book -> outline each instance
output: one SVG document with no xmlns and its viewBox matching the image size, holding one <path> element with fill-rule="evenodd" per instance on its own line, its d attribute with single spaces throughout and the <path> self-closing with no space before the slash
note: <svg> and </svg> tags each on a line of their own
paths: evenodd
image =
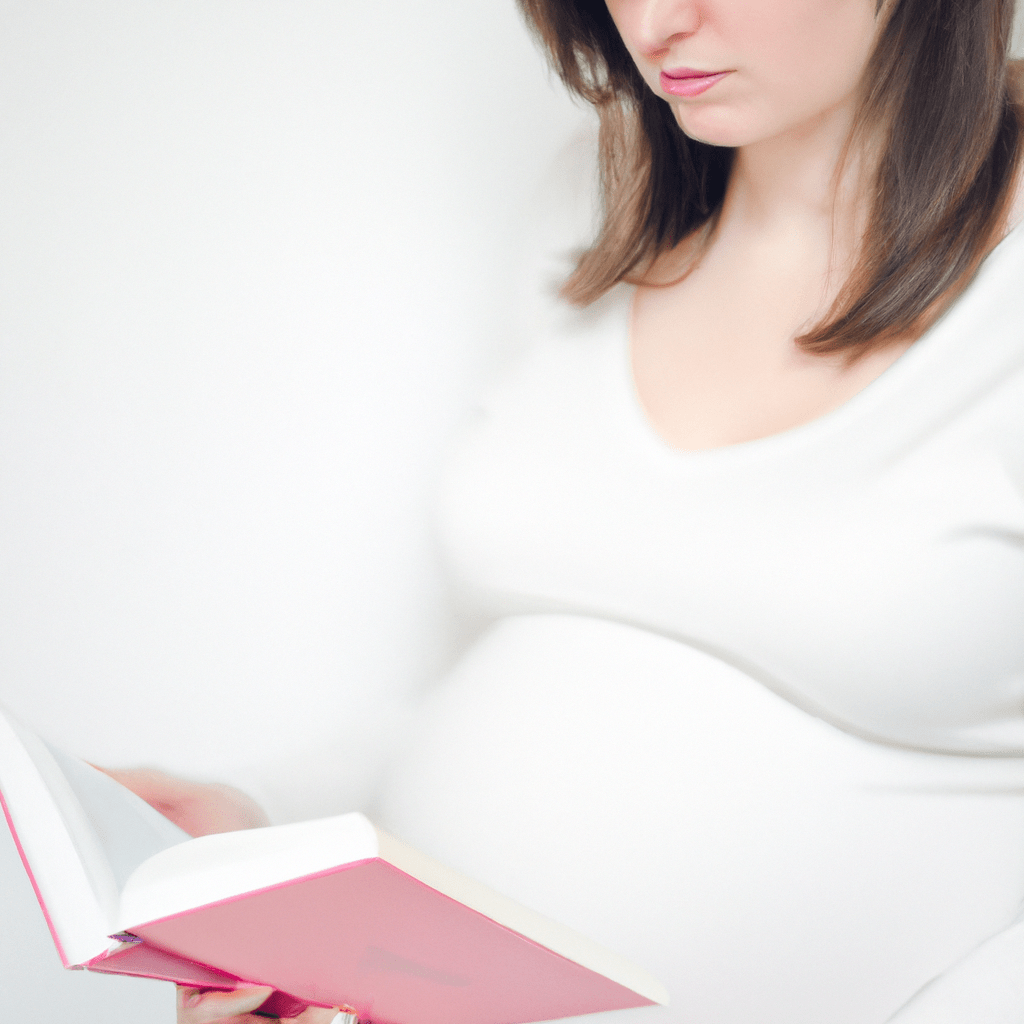
<svg viewBox="0 0 1024 1024">
<path fill-rule="evenodd" d="M 0 802 L 64 967 L 162 979 L 193 987 L 230 989 L 240 982 L 273 986 L 275 993 L 259 1010 L 266 1015 L 293 1016 L 307 1005 L 344 1006 L 370 1024 L 516 1024 L 668 1002 L 666 989 L 647 972 L 582 935 L 531 910 L 401 843 L 357 812 L 304 822 L 191 838 L 111 777 L 44 742 L 0 706 Z"/>
</svg>

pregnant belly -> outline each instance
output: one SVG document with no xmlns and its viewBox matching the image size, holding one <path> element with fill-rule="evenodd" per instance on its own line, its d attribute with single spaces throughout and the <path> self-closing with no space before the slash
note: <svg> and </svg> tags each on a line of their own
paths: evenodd
<svg viewBox="0 0 1024 1024">
<path fill-rule="evenodd" d="M 1024 894 L 1024 762 L 938 755 L 889 748 L 852 737 L 804 713 L 737 669 L 688 646 L 620 624 L 568 615 L 532 615 L 505 619 L 481 638 L 427 700 L 380 800 L 376 816 L 396 835 L 541 912 L 576 928 L 652 970 L 671 990 L 672 1006 L 610 1014 L 633 1024 L 881 1024 L 920 986 L 1011 920 Z"/>
</svg>

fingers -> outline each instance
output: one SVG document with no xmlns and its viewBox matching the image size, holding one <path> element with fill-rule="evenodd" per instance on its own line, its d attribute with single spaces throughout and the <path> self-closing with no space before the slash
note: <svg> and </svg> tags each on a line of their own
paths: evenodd
<svg viewBox="0 0 1024 1024">
<path fill-rule="evenodd" d="M 179 987 L 177 993 L 177 1024 L 212 1024 L 223 1021 L 232 1021 L 258 1008 L 275 990 L 268 986 L 246 986 L 228 992 L 216 991 L 204 991 L 194 988 Z M 261 1018 L 251 1018 L 253 1022 L 264 1020 Z"/>
<path fill-rule="evenodd" d="M 179 986 L 177 992 L 177 1024 L 266 1024 L 266 1018 L 251 1015 L 251 1011 L 258 1009 L 275 990 L 270 986 L 244 986 L 231 991 L 207 991 Z M 296 1018 L 282 1018 L 282 1024 L 287 1020 L 299 1024 L 346 1024 L 354 1019 L 338 1008 L 326 1008 L 310 1006 Z"/>
<path fill-rule="evenodd" d="M 345 1018 L 345 1013 L 336 1009 L 327 1009 L 316 1007 L 309 1007 L 294 1020 L 296 1024 L 342 1024 Z"/>
<path fill-rule="evenodd" d="M 116 769 L 98 768 L 103 772 L 135 793 L 167 818 L 193 836 L 267 826 L 270 822 L 264 810 L 248 795 L 231 786 L 191 781 L 152 768 Z"/>
</svg>

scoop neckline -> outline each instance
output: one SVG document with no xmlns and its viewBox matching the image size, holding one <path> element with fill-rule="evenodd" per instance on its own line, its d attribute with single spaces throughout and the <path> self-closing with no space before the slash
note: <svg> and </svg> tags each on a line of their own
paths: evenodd
<svg viewBox="0 0 1024 1024">
<path fill-rule="evenodd" d="M 976 292 L 979 284 L 1024 236 L 1024 219 L 1007 232 L 985 257 L 963 292 L 943 314 L 891 364 L 876 377 L 835 408 L 795 426 L 756 438 L 715 447 L 689 449 L 673 447 L 662 435 L 651 420 L 639 394 L 632 365 L 633 313 L 637 285 L 624 285 L 615 325 L 617 377 L 624 386 L 626 402 L 635 431 L 647 446 L 664 459 L 677 464 L 743 460 L 812 443 L 819 435 L 831 433 L 859 415 L 864 408 L 876 405 L 929 355 L 946 332 L 948 322 Z"/>
</svg>

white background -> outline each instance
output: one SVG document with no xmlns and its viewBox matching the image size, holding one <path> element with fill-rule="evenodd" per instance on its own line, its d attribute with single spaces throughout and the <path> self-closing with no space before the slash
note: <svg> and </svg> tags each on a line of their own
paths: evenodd
<svg viewBox="0 0 1024 1024">
<path fill-rule="evenodd" d="M 405 700 L 440 670 L 456 644 L 430 542 L 427 498 L 435 460 L 466 401 L 513 340 L 519 219 L 545 168 L 584 118 L 551 81 L 510 0 L 145 0 L 1 0 L 0 5 L 0 700 L 61 745 L 102 764 L 149 764 L 247 787 L 282 821 L 347 810 L 364 802 Z M 0 830 L 0 1003 L 11 1020 L 138 1023 L 173 1019 L 167 986 L 61 972 L 4 830 Z"/>
</svg>

